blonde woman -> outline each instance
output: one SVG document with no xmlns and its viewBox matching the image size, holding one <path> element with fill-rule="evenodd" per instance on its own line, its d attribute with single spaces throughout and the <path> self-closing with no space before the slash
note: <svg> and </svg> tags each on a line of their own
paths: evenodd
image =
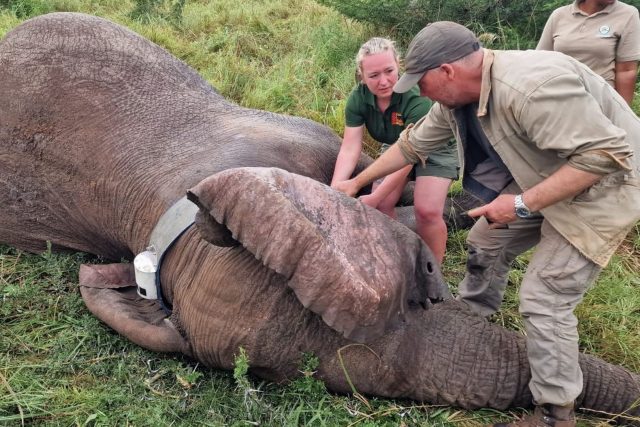
<svg viewBox="0 0 640 427">
<path fill-rule="evenodd" d="M 360 81 L 349 96 L 346 107 L 344 137 L 333 175 L 332 186 L 351 177 L 361 151 L 365 128 L 374 139 L 381 143 L 383 151 L 396 142 L 400 134 L 408 125 L 416 122 L 426 114 L 431 106 L 431 100 L 420 96 L 417 86 L 403 94 L 393 92 L 393 88 L 399 77 L 399 56 L 391 40 L 375 37 L 363 44 L 356 57 L 357 74 Z M 456 145 L 452 140 L 450 145 L 429 156 L 425 166 L 408 166 L 388 176 L 378 185 L 374 185 L 372 194 L 360 197 L 362 202 L 383 212 L 391 217 L 395 217 L 394 209 L 408 180 L 415 178 L 414 206 L 418 233 L 432 251 L 438 261 L 442 264 L 446 248 L 447 228 L 443 218 L 444 204 L 451 182 L 459 177 Z"/>
</svg>

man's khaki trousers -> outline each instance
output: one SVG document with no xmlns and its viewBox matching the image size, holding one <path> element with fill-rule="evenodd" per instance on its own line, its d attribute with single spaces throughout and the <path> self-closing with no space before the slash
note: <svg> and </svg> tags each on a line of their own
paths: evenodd
<svg viewBox="0 0 640 427">
<path fill-rule="evenodd" d="M 532 378 L 529 385 L 536 404 L 566 405 L 572 403 L 582 391 L 582 373 L 578 364 L 578 343 L 577 320 L 573 312 L 588 288 L 596 280 L 601 268 L 585 257 L 552 227 L 543 217 L 532 219 L 521 219 L 509 224 L 509 229 L 489 229 L 487 221 L 482 217 L 471 229 L 467 239 L 468 249 L 467 272 L 459 287 L 458 299 L 466 303 L 475 311 L 487 317 L 499 309 L 507 283 L 510 266 L 516 256 L 537 245 L 522 281 L 519 295 L 520 303 L 519 310 L 523 318 L 526 334 L 528 359 L 531 367 Z"/>
</svg>

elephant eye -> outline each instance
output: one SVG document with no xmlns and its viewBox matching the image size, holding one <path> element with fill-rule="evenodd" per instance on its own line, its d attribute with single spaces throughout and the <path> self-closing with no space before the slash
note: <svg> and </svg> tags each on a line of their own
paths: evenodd
<svg viewBox="0 0 640 427">
<path fill-rule="evenodd" d="M 427 271 L 430 275 L 431 274 L 434 272 L 433 264 L 430 262 L 428 262 L 426 268 L 427 266 Z"/>
</svg>

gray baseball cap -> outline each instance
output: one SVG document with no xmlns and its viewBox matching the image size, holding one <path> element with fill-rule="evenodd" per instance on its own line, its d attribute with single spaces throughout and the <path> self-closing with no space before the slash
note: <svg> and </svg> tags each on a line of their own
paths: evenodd
<svg viewBox="0 0 640 427">
<path fill-rule="evenodd" d="M 480 48 L 479 41 L 472 31 L 461 25 L 450 21 L 440 21 L 429 24 L 414 37 L 409 46 L 405 59 L 405 72 L 394 86 L 394 91 L 398 93 L 406 92 L 416 85 L 426 71 L 436 68 L 443 64 L 453 62 L 472 53 Z"/>
</svg>

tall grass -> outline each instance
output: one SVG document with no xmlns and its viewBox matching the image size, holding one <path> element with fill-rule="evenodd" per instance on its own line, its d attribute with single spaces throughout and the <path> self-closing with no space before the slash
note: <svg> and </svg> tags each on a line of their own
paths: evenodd
<svg viewBox="0 0 640 427">
<path fill-rule="evenodd" d="M 316 362 L 311 354 L 299 369 L 305 374 L 289 385 L 267 384 L 247 374 L 247 360 L 239 349 L 234 372 L 211 370 L 181 356 L 167 356 L 143 350 L 111 331 L 88 312 L 77 293 L 79 263 L 103 261 L 84 254 L 28 254 L 0 245 L 0 425 L 233 425 L 237 426 L 260 425 L 404 425 L 475 426 L 512 415 L 488 410 L 470 412 L 403 401 L 333 395 L 312 377 Z M 245 106 L 307 117 L 329 125 L 338 132 L 342 131 L 344 100 L 354 83 L 353 57 L 360 44 L 373 35 L 394 36 L 394 31 L 353 20 L 310 0 L 250 0 L 241 2 L 228 0 L 0 0 L 0 36 L 31 16 L 54 11 L 84 12 L 102 16 L 131 28 L 186 61 L 226 97 Z M 635 229 L 578 310 L 582 349 L 640 372 L 640 291 L 636 272 L 640 269 L 640 233 Z M 527 254 L 517 260 L 503 309 L 492 320 L 514 330 L 523 330 L 517 310 L 517 288 L 527 264 Z M 453 290 L 462 276 L 465 262 L 465 230 L 451 230 L 444 273 Z M 598 425 L 599 420 L 583 418 L 582 425 Z"/>
</svg>

